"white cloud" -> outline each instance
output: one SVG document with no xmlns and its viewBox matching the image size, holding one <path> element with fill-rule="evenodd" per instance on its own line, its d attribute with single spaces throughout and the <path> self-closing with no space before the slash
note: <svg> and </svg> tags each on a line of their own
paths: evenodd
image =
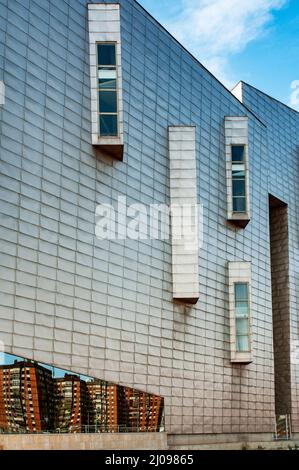
<svg viewBox="0 0 299 470">
<path fill-rule="evenodd" d="M 231 75 L 232 75 L 230 70 L 229 61 L 227 57 L 219 55 L 210 55 L 206 57 L 202 56 L 198 56 L 195 52 L 194 54 L 207 69 L 223 83 L 226 87 L 230 89 L 236 84 L 236 80 L 233 79 Z"/>
<path fill-rule="evenodd" d="M 229 57 L 233 54 L 240 52 L 252 41 L 264 34 L 273 17 L 273 11 L 282 8 L 289 0 L 251 0 L 247 1 L 239 0 L 181 0 L 181 6 L 180 13 L 176 15 L 166 23 L 167 29 L 219 78 L 228 84 L 229 66 Z"/>
<path fill-rule="evenodd" d="M 299 80 L 293 80 L 290 87 L 292 90 L 290 97 L 290 106 L 299 111 Z"/>
</svg>

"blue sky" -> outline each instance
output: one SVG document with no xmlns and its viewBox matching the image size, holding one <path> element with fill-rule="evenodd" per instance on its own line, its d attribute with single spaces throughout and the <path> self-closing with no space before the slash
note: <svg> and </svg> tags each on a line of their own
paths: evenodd
<svg viewBox="0 0 299 470">
<path fill-rule="evenodd" d="M 14 363 L 14 361 L 22 361 L 25 359 L 21 357 L 5 353 L 2 351 L 3 347 L 1 343 L 0 346 L 0 365 L 9 365 Z M 41 365 L 46 368 L 50 370 L 52 370 L 53 375 L 55 378 L 59 378 L 64 377 L 65 374 L 74 374 L 74 372 L 72 372 L 58 368 L 42 363 L 38 363 Z M 76 374 L 79 375 L 81 379 L 87 381 L 93 378 L 84 375 Z"/>
<path fill-rule="evenodd" d="M 242 79 L 279 100 L 299 110 L 299 0 L 137 0 L 141 4 L 213 73 L 229 88 Z"/>
</svg>

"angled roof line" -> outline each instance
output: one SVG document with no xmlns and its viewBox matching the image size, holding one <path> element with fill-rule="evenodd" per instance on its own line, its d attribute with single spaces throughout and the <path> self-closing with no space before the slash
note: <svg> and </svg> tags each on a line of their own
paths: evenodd
<svg viewBox="0 0 299 470">
<path fill-rule="evenodd" d="M 239 101 L 228 88 L 201 63 L 193 54 L 174 37 L 159 21 L 140 4 L 139 1 L 135 0 L 133 1 L 160 27 L 166 32 L 168 36 L 170 36 L 172 40 L 174 40 L 190 57 L 197 63 L 214 79 L 224 88 L 226 92 L 227 92 L 242 106 L 258 121 L 265 127 L 267 127 L 265 123 L 248 107 L 244 104 Z M 242 81 L 241 79 L 238 83 Z"/>
<path fill-rule="evenodd" d="M 254 86 L 242 80 L 241 80 L 234 86 L 236 86 L 240 83 L 242 83 L 254 89 L 267 97 L 272 100 L 287 108 L 287 109 L 296 113 L 299 114 L 299 111 L 298 111 L 295 109 L 275 98 Z"/>
</svg>

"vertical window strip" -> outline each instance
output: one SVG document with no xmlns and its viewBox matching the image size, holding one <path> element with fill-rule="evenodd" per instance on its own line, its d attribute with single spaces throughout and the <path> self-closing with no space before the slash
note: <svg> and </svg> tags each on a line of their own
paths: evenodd
<svg viewBox="0 0 299 470">
<path fill-rule="evenodd" d="M 245 165 L 245 145 L 232 145 L 231 149 L 232 161 L 232 194 L 233 212 L 246 212 L 247 208 L 246 201 L 246 188 Z"/>
<path fill-rule="evenodd" d="M 118 135 L 118 116 L 117 93 L 117 79 L 116 56 L 116 43 L 97 43 L 98 73 L 98 95 L 99 117 L 99 135 L 106 137 Z"/>
<path fill-rule="evenodd" d="M 234 284 L 235 306 L 236 344 L 236 352 L 250 352 L 250 326 L 249 321 L 250 317 L 249 294 L 249 283 L 241 283 L 239 282 Z"/>
</svg>

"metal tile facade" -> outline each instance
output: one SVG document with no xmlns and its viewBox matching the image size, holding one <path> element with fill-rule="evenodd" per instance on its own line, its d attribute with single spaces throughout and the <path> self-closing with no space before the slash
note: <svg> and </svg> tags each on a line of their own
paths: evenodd
<svg viewBox="0 0 299 470">
<path fill-rule="evenodd" d="M 5 105 L 0 106 L 1 186 L 1 285 L 0 336 L 6 351 L 67 369 L 165 396 L 166 430 L 174 434 L 208 433 L 273 432 L 275 418 L 272 337 L 271 281 L 268 209 L 268 191 L 289 204 L 291 302 L 292 338 L 299 341 L 297 311 L 299 258 L 298 249 L 298 165 L 299 115 L 244 84 L 244 103 L 260 117 L 261 122 L 172 38 L 133 0 L 121 0 L 122 63 L 124 118 L 124 161 L 118 163 L 91 146 L 91 126 L 87 0 L 66 1 L 62 0 L 0 0 L 0 78 L 6 86 Z M 168 240 L 130 240 L 100 241 L 94 235 L 96 205 L 101 202 L 116 203 L 119 195 L 127 196 L 127 203 L 169 204 L 168 126 L 196 126 L 197 188 L 199 201 L 204 207 L 204 242 L 199 255 L 199 300 L 195 307 L 174 303 L 172 299 L 171 246 Z M 248 116 L 251 220 L 245 230 L 227 225 L 224 116 Z M 246 261 L 252 263 L 252 318 L 254 361 L 248 365 L 230 364 L 228 261 Z M 299 367 L 293 363 L 293 430 L 299 432 L 298 410 L 299 400 Z"/>
</svg>

